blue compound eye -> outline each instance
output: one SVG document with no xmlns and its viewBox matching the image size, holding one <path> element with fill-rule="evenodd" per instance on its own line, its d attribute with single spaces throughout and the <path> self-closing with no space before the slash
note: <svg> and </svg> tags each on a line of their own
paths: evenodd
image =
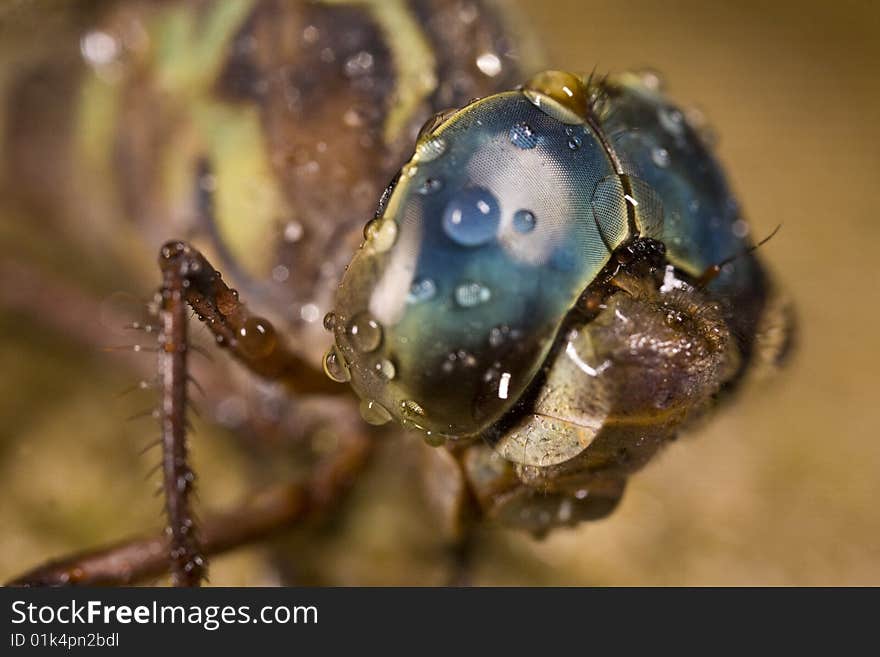
<svg viewBox="0 0 880 657">
<path fill-rule="evenodd" d="M 642 253 L 654 254 L 639 275 L 660 285 L 657 272 L 677 270 L 695 279 L 712 264 L 748 250 L 746 232 L 720 168 L 681 111 L 636 75 L 624 73 L 589 86 L 570 73 L 550 71 L 536 75 L 520 90 L 497 94 L 433 118 L 420 133 L 413 157 L 402 169 L 393 190 L 385 194 L 376 218 L 365 228 L 365 241 L 349 265 L 326 323 L 336 341 L 325 357 L 325 371 L 336 381 L 349 381 L 361 399 L 364 419 L 377 425 L 395 419 L 407 426 L 423 430 L 430 441 L 483 435 L 505 459 L 528 465 L 546 466 L 574 459 L 596 436 L 608 411 L 606 381 L 596 383 L 609 364 L 589 359 L 595 347 L 583 327 L 602 331 L 606 279 Z M 762 272 L 752 256 L 738 258 L 711 283 L 710 292 L 744 310 L 728 320 L 735 330 L 749 331 L 751 299 Z M 583 313 L 571 312 L 583 300 Z"/>
<path fill-rule="evenodd" d="M 675 108 L 623 76 L 600 85 L 601 99 L 576 76 L 558 71 L 538 75 L 521 89 L 491 96 L 433 119 L 420 134 L 412 159 L 403 167 L 396 185 L 365 232 L 365 243 L 355 255 L 338 290 L 336 305 L 327 322 L 336 342 L 325 358 L 325 371 L 337 381 L 348 381 L 361 398 L 364 418 L 378 424 L 394 419 L 434 436 L 456 438 L 485 434 L 507 419 L 540 373 L 553 370 L 549 360 L 569 313 L 622 246 L 642 237 L 665 243 L 674 265 L 698 276 L 705 260 L 736 251 L 731 231 L 708 235 L 701 213 L 717 212 L 722 221 L 730 221 L 728 195 L 717 166 L 685 124 L 669 123 Z M 558 432 L 562 420 L 555 419 L 550 433 Z"/>
<path fill-rule="evenodd" d="M 620 243 L 625 237 L 626 219 L 613 215 L 622 205 L 594 214 L 592 194 L 602 180 L 617 174 L 597 135 L 576 113 L 586 111 L 586 100 L 565 104 L 565 96 L 549 92 L 544 78 L 536 86 L 488 97 L 435 120 L 421 132 L 412 160 L 406 164 L 380 215 L 366 230 L 367 239 L 354 258 L 339 289 L 331 324 L 336 343 L 324 363 L 332 378 L 350 382 L 363 401 L 363 416 L 376 424 L 395 418 L 434 435 L 456 437 L 477 435 L 500 420 L 520 399 L 546 359 L 562 322 L 578 298 L 612 256 L 607 245 Z M 577 77 L 564 75 L 569 88 L 581 84 Z"/>
</svg>

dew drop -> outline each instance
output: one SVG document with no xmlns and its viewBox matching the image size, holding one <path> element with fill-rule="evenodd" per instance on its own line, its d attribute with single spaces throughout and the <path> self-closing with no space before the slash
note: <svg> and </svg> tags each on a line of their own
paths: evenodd
<svg viewBox="0 0 880 657">
<path fill-rule="evenodd" d="M 389 250 L 393 245 L 397 236 L 397 225 L 393 220 L 379 219 L 374 219 L 367 224 L 364 231 L 365 237 L 370 243 L 375 251 L 380 253 Z"/>
<path fill-rule="evenodd" d="M 250 358 L 263 358 L 273 351 L 277 343 L 277 338 L 274 328 L 268 320 L 260 317 L 252 317 L 247 319 L 239 331 L 238 343 L 243 353 Z"/>
<path fill-rule="evenodd" d="M 328 331 L 332 331 L 335 327 L 336 323 L 336 316 L 334 312 L 330 311 L 324 316 L 323 320 L 323 324 L 324 328 Z"/>
<path fill-rule="evenodd" d="M 378 227 L 378 222 L 382 221 L 378 217 L 369 220 L 364 226 L 363 230 L 363 234 L 364 240 L 369 240 Z"/>
<path fill-rule="evenodd" d="M 739 219 L 734 221 L 732 225 L 732 231 L 735 236 L 739 238 L 745 238 L 749 233 L 749 226 L 743 219 Z"/>
<path fill-rule="evenodd" d="M 659 72 L 653 69 L 647 68 L 636 71 L 636 73 L 642 86 L 651 91 L 658 92 L 662 92 L 664 88 L 665 84 L 663 79 Z"/>
<path fill-rule="evenodd" d="M 319 30 L 316 26 L 312 25 L 308 25 L 302 32 L 302 39 L 308 44 L 314 44 L 319 38 L 320 34 Z M 255 44 L 252 48 L 256 48 Z"/>
<path fill-rule="evenodd" d="M 320 310 L 316 304 L 312 303 L 302 304 L 300 308 L 300 318 L 304 321 L 310 323 L 317 321 L 320 316 Z"/>
<path fill-rule="evenodd" d="M 97 67 L 103 66 L 111 63 L 118 57 L 121 51 L 121 44 L 111 35 L 107 33 L 99 31 L 90 31 L 81 39 L 80 46 L 80 50 L 85 60 L 91 65 Z"/>
<path fill-rule="evenodd" d="M 490 77 L 495 77 L 502 71 L 502 63 L 497 54 L 490 52 L 484 52 L 477 57 L 476 62 L 477 68 L 484 74 Z"/>
<path fill-rule="evenodd" d="M 489 301 L 491 297 L 491 291 L 485 286 L 476 282 L 466 282 L 457 286 L 454 293 L 455 301 L 459 306 L 467 308 L 473 307 Z"/>
<path fill-rule="evenodd" d="M 375 401 L 371 400 L 363 400 L 360 405 L 360 413 L 365 422 L 372 425 L 381 425 L 385 424 L 391 420 L 391 414 L 382 405 Z"/>
<path fill-rule="evenodd" d="M 372 54 L 366 51 L 361 51 L 356 54 L 348 58 L 345 63 L 345 72 L 347 76 L 352 77 L 362 76 L 370 73 L 373 68 L 374 63 L 374 59 Z"/>
<path fill-rule="evenodd" d="M 379 359 L 374 365 L 374 369 L 377 375 L 382 379 L 388 381 L 393 379 L 396 374 L 396 369 L 392 361 L 385 359 Z"/>
<path fill-rule="evenodd" d="M 348 327 L 348 331 L 352 344 L 357 351 L 364 352 L 371 352 L 378 348 L 382 339 L 382 326 L 367 312 L 363 312 L 354 316 Z"/>
<path fill-rule="evenodd" d="M 436 293 L 436 285 L 432 279 L 428 278 L 415 279 L 411 286 L 407 298 L 407 303 L 417 303 L 427 301 L 434 297 Z"/>
<path fill-rule="evenodd" d="M 535 229 L 536 221 L 535 215 L 530 210 L 521 209 L 514 214 L 513 221 L 513 228 L 519 233 L 528 233 Z"/>
<path fill-rule="evenodd" d="M 303 227 L 298 221 L 290 221 L 284 226 L 283 236 L 284 240 L 290 243 L 294 243 L 298 241 L 302 238 L 304 231 Z"/>
<path fill-rule="evenodd" d="M 514 125 L 510 130 L 508 134 L 511 143 L 522 149 L 532 149 L 536 147 L 538 143 L 538 138 L 534 133 L 530 125 L 524 122 L 521 122 Z"/>
<path fill-rule="evenodd" d="M 583 81 L 573 74 L 561 71 L 544 71 L 531 78 L 523 87 L 523 92 L 534 105 L 553 118 L 565 124 L 575 124 L 582 123 L 589 114 L 587 92 Z"/>
<path fill-rule="evenodd" d="M 679 135 L 683 133 L 684 129 L 684 118 L 683 114 L 679 109 L 672 107 L 660 107 L 658 110 L 658 119 L 662 127 L 668 132 L 675 135 Z"/>
<path fill-rule="evenodd" d="M 652 150 L 651 154 L 652 160 L 657 167 L 666 168 L 670 163 L 670 156 L 668 151 L 665 148 L 657 147 Z"/>
<path fill-rule="evenodd" d="M 438 178 L 428 178 L 415 190 L 422 195 L 430 195 L 442 189 L 443 185 L 442 180 Z"/>
<path fill-rule="evenodd" d="M 498 201 L 492 193 L 482 187 L 466 188 L 455 195 L 447 205 L 443 217 L 443 228 L 447 235 L 454 241 L 463 246 L 472 247 L 482 245 L 494 239 L 500 222 L 500 211 Z"/>
<path fill-rule="evenodd" d="M 350 372 L 343 358 L 338 352 L 334 345 L 326 353 L 324 357 L 323 364 L 324 372 L 331 380 L 342 383 L 350 381 Z"/>
<path fill-rule="evenodd" d="M 490 330 L 488 338 L 489 345 L 494 348 L 500 347 L 502 345 L 510 339 L 515 339 L 519 337 L 520 332 L 516 330 L 512 330 L 508 325 L 499 325 Z"/>
<path fill-rule="evenodd" d="M 444 139 L 440 137 L 432 137 L 419 141 L 416 147 L 416 153 L 420 162 L 429 162 L 434 160 L 441 156 L 446 150 L 447 145 Z"/>
<path fill-rule="evenodd" d="M 581 139 L 575 136 L 570 136 L 567 141 L 567 145 L 570 150 L 575 151 L 579 150 L 581 143 Z"/>
<path fill-rule="evenodd" d="M 459 110 L 455 108 L 449 108 L 436 113 L 425 122 L 418 133 L 417 140 L 420 143 L 429 139 L 432 133 L 442 124 Z M 446 144 L 444 142 L 443 149 L 445 151 Z"/>
</svg>

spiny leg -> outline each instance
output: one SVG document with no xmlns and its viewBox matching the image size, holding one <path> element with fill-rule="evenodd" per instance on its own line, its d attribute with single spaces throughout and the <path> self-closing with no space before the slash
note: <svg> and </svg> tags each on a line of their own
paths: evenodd
<svg viewBox="0 0 880 657">
<path fill-rule="evenodd" d="M 302 392 L 336 391 L 323 376 L 315 376 L 312 368 L 284 346 L 269 321 L 252 315 L 238 297 L 237 292 L 226 285 L 221 276 L 198 251 L 184 242 L 172 241 L 161 247 L 159 261 L 164 281 L 160 292 L 160 314 L 162 329 L 160 336 L 159 365 L 162 394 L 160 413 L 163 453 L 162 467 L 168 526 L 172 581 L 175 586 L 198 586 L 205 574 L 205 564 L 191 507 L 194 474 L 187 462 L 186 425 L 188 370 L 187 303 L 214 333 L 217 343 L 227 348 L 249 369 L 260 376 L 283 381 L 292 389 Z"/>
<path fill-rule="evenodd" d="M 261 377 L 281 381 L 291 392 L 337 394 L 345 392 L 286 347 L 267 320 L 252 315 L 202 254 L 187 244 L 177 241 L 168 243 L 161 249 L 159 263 L 164 276 L 159 301 L 162 329 L 159 353 L 162 394 L 161 406 L 164 485 L 170 527 L 164 534 L 145 538 L 135 538 L 107 547 L 54 560 L 13 580 L 15 585 L 127 584 L 172 571 L 175 583 L 193 585 L 200 581 L 205 561 L 201 551 L 209 555 L 248 543 L 304 519 L 336 502 L 364 464 L 370 443 L 353 422 L 348 428 L 348 441 L 315 468 L 307 482 L 276 487 L 231 513 L 211 518 L 203 524 L 200 546 L 189 502 L 194 477 L 186 462 L 185 438 L 188 371 L 187 303 L 210 329 L 219 345 L 228 349 L 245 367 Z"/>
<path fill-rule="evenodd" d="M 212 332 L 218 345 L 227 349 L 250 371 L 262 377 L 282 382 L 289 390 L 304 393 L 339 393 L 337 387 L 285 346 L 269 321 L 251 314 L 239 299 L 238 292 L 224 284 L 221 275 L 201 253 L 187 243 L 175 240 L 166 243 L 160 250 L 159 262 L 164 278 L 161 307 L 163 329 L 160 362 L 160 376 L 162 380 L 162 400 L 161 409 L 164 486 L 169 523 L 168 532 L 171 543 L 172 580 L 175 585 L 197 585 L 204 573 L 188 497 L 195 476 L 186 463 L 186 424 L 187 384 L 191 380 L 186 367 L 187 350 L 185 304 L 189 305 Z M 214 226 L 214 194 L 201 182 L 212 173 L 210 162 L 206 157 L 198 160 L 197 195 L 199 210 L 207 224 Z M 223 255 L 224 249 L 221 239 L 218 243 Z M 231 267 L 234 260 L 226 258 Z"/>
<path fill-rule="evenodd" d="M 191 507 L 191 498 L 195 476 L 188 464 L 186 434 L 188 372 L 187 368 L 188 330 L 185 290 L 190 285 L 188 262 L 178 261 L 175 266 L 163 266 L 163 284 L 161 289 L 160 318 L 162 328 L 159 338 L 160 346 L 158 360 L 161 387 L 160 420 L 163 455 L 162 466 L 167 518 L 172 582 L 175 586 L 199 586 L 205 574 L 206 566 Z"/>
</svg>

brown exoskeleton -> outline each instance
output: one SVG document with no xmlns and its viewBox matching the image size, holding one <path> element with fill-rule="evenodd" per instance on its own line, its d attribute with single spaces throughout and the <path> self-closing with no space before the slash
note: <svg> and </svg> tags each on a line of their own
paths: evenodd
<svg viewBox="0 0 880 657">
<path fill-rule="evenodd" d="M 175 583 L 195 586 L 203 579 L 205 556 L 259 537 L 329 506 L 356 476 L 375 437 L 354 415 L 348 387 L 328 380 L 351 381 L 370 425 L 395 419 L 427 439 L 425 482 L 449 532 L 463 540 L 469 523 L 485 515 L 537 534 L 610 514 L 622 495 L 626 478 L 756 364 L 775 361 L 786 349 L 784 306 L 757 260 L 722 175 L 698 132 L 660 93 L 651 77 L 627 74 L 599 80 L 553 71 L 527 79 L 501 11 L 475 5 L 426 1 L 410 3 L 228 3 L 157 6 L 124 2 L 93 15 L 77 43 L 82 61 L 57 63 L 50 48 L 39 75 L 76 76 L 72 113 L 26 112 L 35 82 L 22 75 L 9 152 L 49 130 L 69 135 L 72 151 L 87 164 L 62 196 L 67 204 L 83 203 L 79 185 L 117 195 L 130 232 L 159 248 L 163 283 L 156 301 L 167 533 L 48 564 L 17 579 L 17 583 L 128 582 L 170 569 Z M 345 436 L 294 483 L 273 489 L 231 515 L 195 522 L 189 499 L 194 478 L 185 454 L 189 374 L 188 305 L 220 344 L 257 377 L 279 382 L 299 404 L 292 422 L 275 419 L 270 431 L 308 433 L 310 416 L 335 417 Z M 24 197 L 46 174 L 23 165 L 14 172 Z M 267 427 L 264 417 L 239 419 L 241 432 Z"/>
</svg>

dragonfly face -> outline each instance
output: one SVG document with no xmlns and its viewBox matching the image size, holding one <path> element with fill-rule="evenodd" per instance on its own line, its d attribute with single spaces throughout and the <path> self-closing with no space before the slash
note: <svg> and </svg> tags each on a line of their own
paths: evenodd
<svg viewBox="0 0 880 657">
<path fill-rule="evenodd" d="M 519 89 L 493 95 L 429 122 L 376 217 L 365 228 L 365 239 L 346 272 L 327 323 L 336 340 L 324 361 L 330 378 L 350 382 L 361 397 L 364 419 L 378 424 L 394 419 L 422 432 L 431 443 L 488 441 L 505 461 L 515 464 L 521 481 L 540 481 L 544 492 L 579 486 L 564 508 L 582 507 L 585 514 L 608 510 L 622 489 L 624 477 L 639 467 L 692 416 L 697 414 L 747 369 L 762 318 L 777 311 L 767 304 L 769 287 L 722 171 L 696 127 L 643 76 L 624 74 L 593 83 L 572 74 L 554 71 L 539 74 Z M 588 494 L 600 482 L 603 495 Z M 716 276 L 703 276 L 723 264 Z"/>
</svg>

